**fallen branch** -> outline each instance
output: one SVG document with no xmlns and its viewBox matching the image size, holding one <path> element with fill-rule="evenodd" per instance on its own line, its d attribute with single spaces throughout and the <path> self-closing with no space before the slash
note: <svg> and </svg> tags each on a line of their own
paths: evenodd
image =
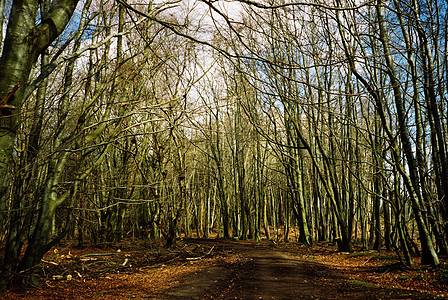
<svg viewBox="0 0 448 300">
<path fill-rule="evenodd" d="M 372 256 L 369 258 L 362 264 L 360 265 L 362 266 L 366 264 L 368 263 L 366 262 L 369 262 L 372 258 L 374 256 Z"/>
<path fill-rule="evenodd" d="M 82 279 L 82 277 L 81 273 L 77 272 L 79 271 L 73 270 L 78 276 L 78 277 Z"/>
<path fill-rule="evenodd" d="M 207 253 L 202 256 L 198 257 L 190 258 L 186 258 L 187 261 L 193 261 L 202 259 L 211 253 L 215 246 L 213 246 Z"/>
<path fill-rule="evenodd" d="M 121 252 L 111 252 L 107 253 L 95 253 L 85 254 L 79 257 L 83 257 L 98 256 L 107 256 L 121 254 Z"/>
<path fill-rule="evenodd" d="M 59 264 L 55 262 L 51 261 L 47 261 L 42 259 L 41 261 L 44 263 L 51 264 L 58 266 Z"/>
</svg>

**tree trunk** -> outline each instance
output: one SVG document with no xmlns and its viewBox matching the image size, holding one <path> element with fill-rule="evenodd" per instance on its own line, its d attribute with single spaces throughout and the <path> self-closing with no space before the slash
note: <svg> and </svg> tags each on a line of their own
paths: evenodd
<svg viewBox="0 0 448 300">
<path fill-rule="evenodd" d="M 78 0 L 59 0 L 54 2 L 40 24 L 36 25 L 38 6 L 38 0 L 25 0 L 23 1 L 13 1 L 0 61 L 0 163 L 0 202 L 4 203 L 9 179 L 8 172 L 9 164 L 13 154 L 14 141 L 20 121 L 18 117 L 24 102 L 23 95 L 31 70 L 43 50 L 48 46 L 62 33 L 72 16 Z"/>
<path fill-rule="evenodd" d="M 429 232 L 425 221 L 422 214 L 421 201 L 418 189 L 419 185 L 417 173 L 417 167 L 415 159 L 412 152 L 412 145 L 407 127 L 405 109 L 403 104 L 401 90 L 396 75 L 390 50 L 389 42 L 387 36 L 385 23 L 383 17 L 383 4 L 382 0 L 378 0 L 376 7 L 379 28 L 380 40 L 383 46 L 384 54 L 391 84 L 393 89 L 396 108 L 397 112 L 399 128 L 398 128 L 409 169 L 410 177 L 407 186 L 410 196 L 415 217 L 419 231 L 422 250 L 422 264 L 438 265 L 439 261 L 433 245 L 432 239 Z"/>
<path fill-rule="evenodd" d="M 40 54 L 62 33 L 69 21 L 79 0 L 59 0 L 54 2 L 39 24 L 35 26 L 39 7 L 37 0 L 25 0 L 23 1 L 13 1 L 5 38 L 3 44 L 3 50 L 0 62 L 0 192 L 0 210 L 6 209 L 6 196 L 10 179 L 9 172 L 9 167 L 13 154 L 14 145 L 20 122 L 19 116 L 25 100 L 23 96 L 30 73 Z M 0 281 L 0 286 L 4 286 L 5 282 L 15 270 L 22 243 L 16 240 L 20 234 L 13 218 L 11 226 L 8 231 L 7 244 L 5 251 L 5 266 Z M 14 198 L 12 203 L 19 208 L 21 199 Z M 11 217 L 20 217 L 13 213 Z"/>
</svg>

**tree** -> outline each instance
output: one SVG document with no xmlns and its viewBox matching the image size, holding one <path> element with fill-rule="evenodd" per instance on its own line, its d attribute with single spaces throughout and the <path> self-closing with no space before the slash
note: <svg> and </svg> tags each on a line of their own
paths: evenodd
<svg viewBox="0 0 448 300">
<path fill-rule="evenodd" d="M 21 121 L 20 117 L 21 109 L 25 101 L 24 93 L 31 71 L 38 59 L 39 55 L 61 35 L 72 16 L 77 4 L 78 0 L 63 0 L 50 2 L 28 1 L 13 1 L 7 26 L 5 38 L 3 42 L 3 51 L 0 60 L 0 106 L 1 111 L 0 120 L 0 210 L 5 211 L 8 205 L 8 192 L 11 178 L 10 169 Z M 11 203 L 13 212 L 9 220 L 8 233 L 5 257 L 9 257 L 5 262 L 0 286 L 4 286 L 5 281 L 15 269 L 19 256 L 22 243 L 22 239 L 20 230 L 23 225 L 15 224 L 20 220 L 22 204 L 21 199 L 13 198 Z M 2 215 L 1 223 L 6 216 Z M 40 20 L 36 26 L 36 19 Z"/>
<path fill-rule="evenodd" d="M 15 141 L 20 122 L 19 117 L 21 108 L 25 100 L 23 96 L 31 71 L 39 56 L 64 30 L 71 18 L 78 2 L 77 0 L 61 0 L 49 2 L 43 2 L 39 8 L 39 2 L 34 0 L 28 1 L 13 1 L 3 44 L 3 50 L 0 62 L 0 102 L 1 106 L 0 147 L 0 175 L 2 179 L 0 190 L 0 196 L 2 200 L 2 208 L 5 208 L 4 198 L 7 192 L 9 173 L 8 168 L 11 161 Z M 40 22 L 36 25 L 35 20 L 40 18 Z M 48 9 L 44 9 L 44 5 L 48 5 Z"/>
</svg>

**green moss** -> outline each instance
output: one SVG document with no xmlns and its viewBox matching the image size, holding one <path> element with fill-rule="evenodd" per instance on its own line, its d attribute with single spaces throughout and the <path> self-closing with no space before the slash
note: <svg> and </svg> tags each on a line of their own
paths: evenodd
<svg viewBox="0 0 448 300">
<path fill-rule="evenodd" d="M 360 257 L 372 255 L 377 253 L 377 251 L 365 251 L 363 252 L 352 253 L 347 257 Z"/>
<path fill-rule="evenodd" d="M 377 286 L 371 283 L 369 283 L 357 280 L 348 280 L 347 282 L 350 284 L 364 287 L 369 288 L 378 288 Z"/>
<path fill-rule="evenodd" d="M 440 283 L 444 284 L 448 284 L 448 270 L 444 270 L 440 271 L 437 275 L 437 281 Z"/>
<path fill-rule="evenodd" d="M 407 267 L 402 264 L 403 263 L 397 262 L 398 263 L 389 264 L 378 267 L 378 271 L 381 272 L 393 272 L 405 269 Z"/>
<path fill-rule="evenodd" d="M 380 255 L 376 255 L 378 256 L 374 257 L 380 260 L 397 260 L 398 258 L 398 256 L 394 254 L 382 254 Z"/>
</svg>

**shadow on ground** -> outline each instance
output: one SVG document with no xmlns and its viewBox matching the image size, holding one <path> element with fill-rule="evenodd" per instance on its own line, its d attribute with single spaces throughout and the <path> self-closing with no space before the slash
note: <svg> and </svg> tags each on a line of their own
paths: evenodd
<svg viewBox="0 0 448 300">
<path fill-rule="evenodd" d="M 222 247 L 227 250 L 240 254 L 243 259 L 237 262 L 207 269 L 180 279 L 177 284 L 157 294 L 145 299 L 365 299 L 431 299 L 435 296 L 405 290 L 379 288 L 363 282 L 350 281 L 341 274 L 323 265 L 313 261 L 296 257 L 289 253 L 264 246 L 258 246 L 251 243 L 246 243 L 222 240 L 191 239 L 184 242 L 207 246 Z"/>
</svg>

